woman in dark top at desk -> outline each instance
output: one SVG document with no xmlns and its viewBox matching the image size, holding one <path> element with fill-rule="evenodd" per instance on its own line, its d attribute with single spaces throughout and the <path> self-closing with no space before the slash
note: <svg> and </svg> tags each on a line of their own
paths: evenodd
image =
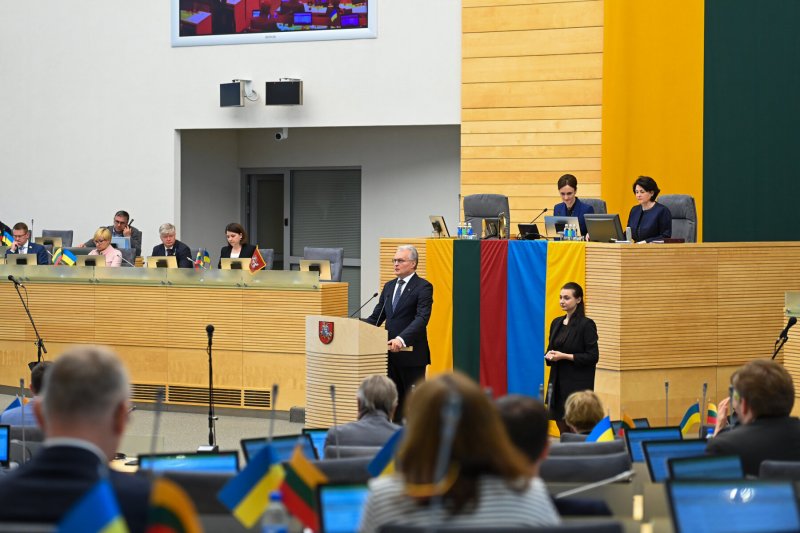
<svg viewBox="0 0 800 533">
<path fill-rule="evenodd" d="M 562 202 L 554 206 L 553 212 L 555 216 L 573 216 L 578 218 L 581 234 L 585 236 L 587 233 L 584 217 L 585 214 L 593 214 L 595 209 L 591 206 L 582 202 L 576 197 L 577 185 L 578 185 L 576 177 L 570 174 L 565 174 L 559 178 L 557 185 Z"/>
<path fill-rule="evenodd" d="M 656 183 L 651 177 L 641 176 L 634 182 L 633 191 L 639 204 L 633 207 L 630 212 L 627 225 L 631 230 L 633 240 L 637 242 L 650 242 L 671 237 L 671 229 L 672 219 L 670 209 L 655 201 L 660 191 Z"/>
<path fill-rule="evenodd" d="M 564 285 L 560 293 L 560 305 L 567 315 L 554 319 L 550 326 L 548 347 L 545 356 L 545 362 L 550 368 L 548 391 L 550 415 L 558 424 L 562 431 L 568 431 L 564 421 L 564 408 L 566 400 L 572 393 L 585 390 L 593 390 L 596 367 L 599 357 L 597 328 L 593 320 L 585 316 L 582 287 L 578 283 L 570 282 Z"/>
<path fill-rule="evenodd" d="M 251 258 L 256 251 L 256 247 L 247 243 L 247 236 L 243 227 L 237 223 L 230 223 L 225 227 L 226 234 L 226 238 L 229 244 L 221 249 L 220 256 L 220 261 L 218 261 L 218 269 L 221 265 L 221 258 Z"/>
</svg>

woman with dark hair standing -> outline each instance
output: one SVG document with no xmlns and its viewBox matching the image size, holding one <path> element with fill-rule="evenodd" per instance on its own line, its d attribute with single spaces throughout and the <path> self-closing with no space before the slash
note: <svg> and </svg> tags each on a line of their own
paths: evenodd
<svg viewBox="0 0 800 533">
<path fill-rule="evenodd" d="M 235 223 L 229 223 L 225 229 L 228 245 L 222 248 L 220 254 L 220 261 L 218 261 L 218 269 L 221 265 L 221 258 L 251 258 L 254 254 L 257 248 L 253 245 L 247 244 L 247 235 L 242 225 Z"/>
<path fill-rule="evenodd" d="M 660 190 L 657 185 L 655 180 L 646 176 L 641 176 L 633 183 L 633 191 L 636 197 L 638 204 L 631 209 L 627 226 L 631 228 L 633 240 L 637 242 L 650 242 L 656 240 L 660 240 L 671 237 L 672 218 L 670 210 L 665 206 L 656 202 Z"/>
<path fill-rule="evenodd" d="M 553 212 L 555 216 L 573 216 L 578 218 L 581 234 L 585 236 L 587 233 L 584 217 L 585 214 L 593 214 L 594 210 L 593 206 L 583 203 L 577 198 L 576 193 L 578 184 L 577 179 L 573 174 L 564 174 L 558 180 L 557 185 L 562 202 L 554 206 Z"/>
<path fill-rule="evenodd" d="M 578 283 L 570 282 L 564 285 L 560 293 L 560 306 L 567 314 L 553 320 L 550 327 L 548 347 L 545 356 L 546 365 L 551 366 L 548 389 L 550 415 L 566 430 L 564 423 L 564 407 L 566 400 L 572 393 L 585 390 L 593 390 L 596 365 L 599 357 L 597 328 L 593 320 L 585 316 L 582 287 Z"/>
</svg>

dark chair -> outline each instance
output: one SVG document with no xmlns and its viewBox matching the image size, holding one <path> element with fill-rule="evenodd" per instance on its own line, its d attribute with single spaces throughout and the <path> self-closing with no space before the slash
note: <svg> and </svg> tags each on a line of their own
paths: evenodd
<svg viewBox="0 0 800 533">
<path fill-rule="evenodd" d="M 598 455 L 606 455 L 626 452 L 625 441 L 618 439 L 613 441 L 595 442 L 565 442 L 553 444 L 550 448 L 549 455 L 554 456 Z"/>
<path fill-rule="evenodd" d="M 43 442 L 44 438 L 43 430 L 36 426 L 11 426 L 9 434 L 10 439 L 23 440 L 23 433 L 25 442 Z"/>
<path fill-rule="evenodd" d="M 309 260 L 327 260 L 330 262 L 331 274 L 331 282 L 341 282 L 344 256 L 344 248 L 324 248 L 304 247 L 303 258 Z"/>
<path fill-rule="evenodd" d="M 87 255 L 94 249 L 96 248 L 93 247 L 65 247 L 64 250 L 68 250 L 77 256 L 78 255 Z"/>
<path fill-rule="evenodd" d="M 607 214 L 607 205 L 605 200 L 597 198 L 580 198 L 581 202 L 588 205 L 592 206 L 595 214 Z"/>
<path fill-rule="evenodd" d="M 587 434 L 565 433 L 560 434 L 560 442 L 564 443 L 569 442 L 585 442 L 588 436 Z"/>
<path fill-rule="evenodd" d="M 800 461 L 786 461 L 766 460 L 761 463 L 759 470 L 759 478 L 764 479 L 775 479 L 800 481 Z"/>
<path fill-rule="evenodd" d="M 510 222 L 511 218 L 508 197 L 504 195 L 496 194 L 475 194 L 465 196 L 463 202 L 463 207 L 465 222 L 470 223 L 473 229 L 473 233 L 477 234 L 484 238 L 498 237 L 498 235 L 480 235 L 483 221 L 486 220 L 496 223 L 501 214 L 505 216 L 506 220 Z M 502 237 L 508 238 L 508 227 L 505 227 Z"/>
<path fill-rule="evenodd" d="M 322 471 L 331 483 L 365 483 L 372 477 L 367 470 L 367 465 L 372 461 L 372 457 L 358 457 L 335 459 L 330 458 L 323 460 L 312 461 L 313 464 Z"/>
<path fill-rule="evenodd" d="M 683 239 L 688 243 L 693 243 L 697 242 L 697 215 L 695 201 L 691 195 L 679 194 L 671 194 L 658 196 L 658 202 L 669 208 L 672 216 L 672 233 L 671 237 L 675 239 Z"/>
<path fill-rule="evenodd" d="M 274 249 L 270 249 L 258 248 L 265 263 L 266 263 L 265 270 L 273 270 L 274 254 Z"/>
<path fill-rule="evenodd" d="M 550 456 L 542 462 L 540 469 L 540 476 L 547 482 L 592 482 L 607 479 L 631 470 L 631 462 L 627 452 L 600 455 L 572 455 Z"/>
<path fill-rule="evenodd" d="M 44 229 L 42 232 L 42 237 L 60 237 L 62 240 L 62 247 L 71 247 L 73 243 L 73 230 L 51 230 Z"/>
</svg>

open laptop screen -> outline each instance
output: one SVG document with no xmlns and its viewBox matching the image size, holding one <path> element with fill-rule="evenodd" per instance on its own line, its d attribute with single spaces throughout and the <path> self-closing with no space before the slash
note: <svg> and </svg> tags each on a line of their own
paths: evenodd
<svg viewBox="0 0 800 533">
<path fill-rule="evenodd" d="M 738 532 L 759 532 L 800 531 L 800 515 L 793 485 L 790 481 L 736 480 L 726 481 L 717 480 L 713 481 L 668 481 L 667 492 L 676 533 L 697 532 L 719 533 Z"/>
<path fill-rule="evenodd" d="M 276 457 L 279 461 L 284 462 L 289 461 L 299 440 L 303 443 L 303 451 L 306 458 L 313 460 L 318 459 L 310 435 L 304 434 L 302 435 L 296 435 L 273 437 L 272 446 Z M 267 445 L 269 439 L 265 438 L 256 438 L 242 439 L 241 444 L 246 460 L 250 461 L 261 449 Z"/>
<path fill-rule="evenodd" d="M 183 453 L 161 454 L 144 454 L 139 456 L 139 471 L 151 470 L 155 472 L 174 471 L 215 473 L 238 473 L 238 452 L 233 451 L 214 453 Z"/>
<path fill-rule="evenodd" d="M 320 519 L 320 533 L 354 533 L 358 531 L 359 526 L 369 490 L 366 484 L 330 484 L 317 486 L 317 500 Z"/>
<path fill-rule="evenodd" d="M 703 456 L 705 453 L 706 441 L 702 440 L 671 440 L 669 441 L 647 441 L 643 442 L 643 448 L 651 481 L 656 482 L 662 482 L 669 478 L 668 460 L 672 458 L 679 458 Z"/>
<path fill-rule="evenodd" d="M 0 466 L 7 467 L 9 466 L 10 442 L 10 425 L 0 425 Z"/>
<path fill-rule="evenodd" d="M 670 479 L 740 479 L 744 478 L 744 473 L 740 457 L 735 455 L 708 456 L 685 458 L 674 458 L 668 460 L 668 467 L 670 471 Z"/>
<path fill-rule="evenodd" d="M 311 439 L 318 458 L 320 459 L 324 459 L 324 450 L 325 442 L 327 437 L 328 429 L 316 429 L 304 428 L 301 433 L 309 435 Z"/>
<path fill-rule="evenodd" d="M 636 428 L 625 431 L 625 439 L 629 454 L 633 462 L 644 462 L 644 452 L 642 446 L 642 442 L 647 441 L 657 440 L 661 441 L 666 440 L 679 440 L 683 438 L 679 426 L 672 427 L 644 428 Z"/>
</svg>

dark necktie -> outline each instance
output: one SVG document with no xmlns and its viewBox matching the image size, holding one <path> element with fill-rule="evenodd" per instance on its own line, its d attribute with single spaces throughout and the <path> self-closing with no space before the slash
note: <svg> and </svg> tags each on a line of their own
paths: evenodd
<svg viewBox="0 0 800 533">
<path fill-rule="evenodd" d="M 167 256 L 174 256 L 174 248 L 171 248 L 166 250 L 167 254 Z"/>
<path fill-rule="evenodd" d="M 398 303 L 402 293 L 402 288 L 405 283 L 405 281 L 401 279 L 402 280 L 398 280 L 396 289 L 394 297 L 392 303 L 392 309 L 396 309 Z"/>
</svg>

